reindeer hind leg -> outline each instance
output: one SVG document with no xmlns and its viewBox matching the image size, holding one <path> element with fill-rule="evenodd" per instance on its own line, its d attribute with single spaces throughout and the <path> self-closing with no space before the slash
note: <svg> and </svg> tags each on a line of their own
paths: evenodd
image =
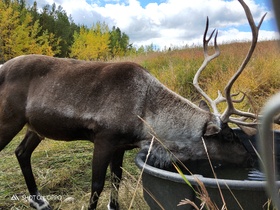
<svg viewBox="0 0 280 210">
<path fill-rule="evenodd" d="M 7 123 L 8 122 L 3 123 L 0 118 L 0 151 L 2 151 L 12 140 L 23 127 L 24 125 L 24 123 L 17 122 Z M 15 119 L 14 121 L 16 121 Z"/>
<path fill-rule="evenodd" d="M 26 134 L 23 140 L 17 148 L 15 152 L 22 171 L 28 189 L 30 194 L 29 198 L 30 206 L 38 210 L 51 210 L 51 208 L 48 203 L 43 196 L 41 196 L 38 190 L 32 170 L 31 163 L 31 157 L 32 153 L 39 144 L 41 142 L 42 138 L 40 137 L 34 132 L 30 130 L 27 130 Z"/>
</svg>

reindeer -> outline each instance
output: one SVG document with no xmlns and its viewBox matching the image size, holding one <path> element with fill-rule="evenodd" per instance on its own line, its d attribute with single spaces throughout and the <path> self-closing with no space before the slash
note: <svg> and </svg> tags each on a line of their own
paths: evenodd
<svg viewBox="0 0 280 210">
<path fill-rule="evenodd" d="M 104 185 L 106 170 L 110 164 L 112 178 L 112 189 L 108 209 L 119 209 L 117 194 L 122 174 L 121 168 L 125 151 L 137 147 L 144 149 L 148 146 L 154 134 L 161 140 L 164 145 L 181 160 L 198 159 L 206 158 L 206 154 L 201 142 L 201 138 L 205 139 L 210 157 L 238 164 L 246 163 L 250 157 L 247 151 L 240 141 L 226 123 L 232 122 L 242 127 L 255 126 L 250 122 L 246 122 L 242 119 L 230 117 L 233 114 L 248 117 L 254 119 L 258 118 L 254 114 L 240 111 L 234 109 L 231 93 L 231 88 L 234 82 L 244 69 L 252 54 L 257 42 L 258 32 L 264 16 L 256 27 L 249 9 L 242 0 L 239 0 L 244 8 L 253 33 L 253 41 L 249 52 L 240 68 L 228 84 L 225 90 L 225 98 L 219 94 L 219 99 L 211 100 L 198 85 L 198 78 L 200 73 L 212 59 L 216 58 L 220 53 L 216 40 L 217 31 L 215 35 L 215 52 L 212 56 L 207 53 L 208 43 L 212 37 L 214 30 L 209 39 L 205 39 L 209 25 L 207 21 L 204 37 L 204 53 L 205 59 L 194 80 L 194 85 L 210 104 L 215 113 L 211 113 L 209 108 L 204 101 L 198 106 L 167 88 L 145 69 L 137 64 L 129 62 L 110 63 L 81 61 L 72 59 L 55 58 L 41 55 L 30 55 L 20 56 L 10 60 L 3 65 L 0 72 L 0 152 L 26 124 L 28 128 L 25 137 L 17 148 L 15 153 L 21 168 L 30 196 L 30 205 L 39 210 L 51 210 L 50 204 L 39 193 L 32 170 L 30 160 L 32 153 L 45 137 L 56 140 L 70 141 L 75 140 L 88 140 L 94 143 L 92 166 L 92 174 L 91 193 L 88 210 L 96 209 L 98 200 Z M 223 114 L 219 114 L 216 104 L 226 100 L 228 107 Z M 161 160 L 159 149 L 155 148 L 153 154 L 157 158 Z M 163 162 L 169 162 L 168 157 L 164 156 Z"/>
</svg>

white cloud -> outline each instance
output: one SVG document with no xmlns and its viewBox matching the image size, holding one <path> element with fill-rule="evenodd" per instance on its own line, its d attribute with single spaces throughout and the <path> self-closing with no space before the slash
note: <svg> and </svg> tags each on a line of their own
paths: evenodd
<svg viewBox="0 0 280 210">
<path fill-rule="evenodd" d="M 252 38 L 252 33 L 250 32 L 242 32 L 234 28 L 233 28 L 226 31 L 220 31 L 219 34 L 219 42 L 221 43 L 225 43 L 237 41 L 250 41 Z M 262 41 L 274 39 L 280 39 L 279 33 L 277 32 L 261 30 L 259 32 L 259 41 Z"/>
<path fill-rule="evenodd" d="M 149 3 L 143 8 L 138 0 L 116 0 L 90 1 L 93 3 L 87 3 L 86 0 L 44 0 L 51 4 L 55 1 L 57 4 L 61 4 L 68 14 L 71 14 L 75 22 L 79 24 L 85 24 L 90 26 L 97 21 L 105 21 L 110 27 L 117 26 L 130 37 L 130 41 L 136 45 L 136 46 L 154 44 L 162 47 L 167 46 L 181 46 L 187 44 L 198 44 L 202 42 L 201 38 L 204 31 L 206 16 L 210 18 L 210 27 L 218 28 L 220 32 L 218 38 L 220 42 L 240 40 L 249 40 L 251 36 L 250 33 L 237 30 L 237 27 L 242 26 L 243 28 L 248 25 L 244 11 L 238 1 L 208 0 L 197 0 L 193 1 L 179 0 L 168 0 L 162 3 Z M 258 5 L 252 0 L 245 0 L 250 8 L 256 21 L 259 21 L 261 17 L 267 10 L 263 5 Z M 279 38 L 279 33 L 271 31 L 260 31 L 260 39 L 266 39 Z M 273 13 L 269 10 L 266 20 L 273 18 Z"/>
</svg>

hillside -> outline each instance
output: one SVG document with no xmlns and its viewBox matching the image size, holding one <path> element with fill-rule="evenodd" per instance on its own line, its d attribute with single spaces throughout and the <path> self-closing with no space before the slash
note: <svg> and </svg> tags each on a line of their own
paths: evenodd
<svg viewBox="0 0 280 210">
<path fill-rule="evenodd" d="M 200 46 L 195 48 L 189 48 L 182 50 L 177 50 L 164 53 L 157 52 L 131 58 L 125 58 L 125 60 L 132 60 L 140 64 L 146 68 L 162 82 L 171 89 L 183 96 L 194 101 L 196 101 L 201 98 L 193 87 L 192 82 L 195 73 L 202 63 L 204 58 L 203 55 L 203 50 Z M 265 41 L 258 43 L 252 58 L 240 77 L 233 86 L 233 93 L 241 91 L 245 92 L 253 101 L 255 107 L 260 108 L 264 103 L 268 97 L 280 90 L 280 44 L 276 41 Z M 217 90 L 223 90 L 226 84 L 241 64 L 246 55 L 250 45 L 249 41 L 248 43 L 235 43 L 220 45 L 221 55 L 210 63 L 202 74 L 199 80 L 200 84 L 207 93 L 214 99 L 217 95 Z"/>
</svg>

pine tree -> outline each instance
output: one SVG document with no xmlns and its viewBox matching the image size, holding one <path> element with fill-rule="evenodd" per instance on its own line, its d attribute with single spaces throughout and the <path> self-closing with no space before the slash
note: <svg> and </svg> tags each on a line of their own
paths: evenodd
<svg viewBox="0 0 280 210">
<path fill-rule="evenodd" d="M 60 53 L 56 54 L 56 56 L 61 57 L 68 57 L 70 53 L 70 48 L 74 40 L 74 31 L 79 31 L 79 26 L 76 25 L 73 21 L 70 15 L 68 18 L 67 14 L 64 9 L 60 6 L 57 7 L 55 3 L 50 6 L 51 5 L 45 5 L 41 14 L 38 13 L 36 7 L 37 9 L 37 4 L 34 4 L 30 11 L 32 11 L 32 14 L 34 19 L 38 18 L 42 27 L 42 31 L 44 31 L 48 30 L 49 33 L 53 33 L 54 34 L 56 38 L 60 40 L 59 44 L 60 48 Z"/>
<path fill-rule="evenodd" d="M 112 57 L 119 56 L 124 56 L 126 53 L 128 49 L 129 45 L 129 38 L 126 34 L 121 32 L 121 31 L 117 26 L 117 29 L 114 25 L 110 34 L 110 48 Z"/>
</svg>

